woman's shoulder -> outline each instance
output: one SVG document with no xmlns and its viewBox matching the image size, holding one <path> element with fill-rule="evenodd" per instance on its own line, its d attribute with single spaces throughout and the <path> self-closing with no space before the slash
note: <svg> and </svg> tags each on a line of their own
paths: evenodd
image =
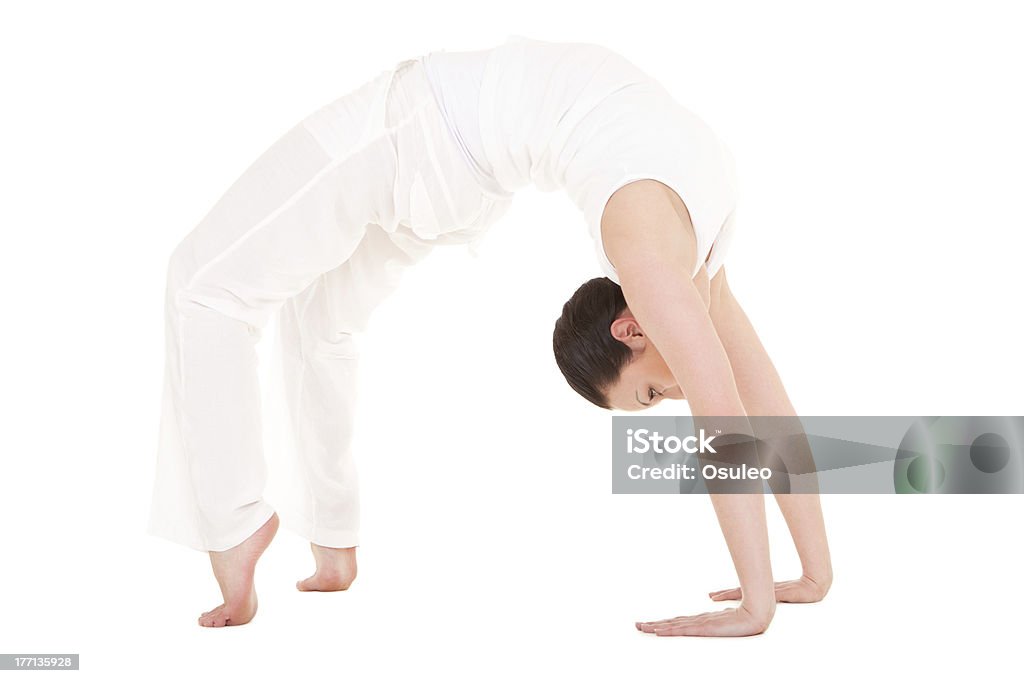
<svg viewBox="0 0 1024 683">
<path fill-rule="evenodd" d="M 649 215 L 653 212 L 662 212 L 670 207 L 672 211 L 692 232 L 693 228 L 688 210 L 678 193 L 661 181 L 644 178 L 627 183 L 613 192 L 607 202 L 602 220 L 602 228 L 606 220 L 621 223 L 625 227 L 634 226 L 641 222 L 636 218 Z"/>
<path fill-rule="evenodd" d="M 685 205 L 676 192 L 661 182 L 653 179 L 639 179 L 626 184 L 614 191 L 606 204 L 600 223 L 600 230 L 605 249 L 614 266 L 615 260 L 614 252 L 635 251 L 637 244 L 644 243 L 661 244 L 664 240 L 657 236 L 661 231 L 667 236 L 673 231 L 681 229 L 684 236 L 682 244 L 686 261 L 693 261 L 697 252 L 697 242 L 695 230 Z M 679 246 L 678 237 L 671 236 L 670 241 Z"/>
</svg>

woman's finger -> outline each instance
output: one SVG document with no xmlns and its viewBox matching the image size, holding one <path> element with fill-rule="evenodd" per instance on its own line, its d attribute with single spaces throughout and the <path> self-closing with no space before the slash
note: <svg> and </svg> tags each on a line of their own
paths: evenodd
<svg viewBox="0 0 1024 683">
<path fill-rule="evenodd" d="M 659 636 L 706 635 L 713 635 L 717 630 L 717 623 L 731 618 L 731 614 L 724 612 L 710 612 L 655 627 L 652 632 Z"/>
<path fill-rule="evenodd" d="M 657 629 L 666 628 L 677 622 L 677 620 L 664 620 L 664 621 L 645 623 L 640 624 L 640 630 L 645 633 L 652 633 Z"/>
<path fill-rule="evenodd" d="M 677 625 L 695 620 L 703 619 L 715 613 L 710 612 L 706 612 L 697 615 L 676 617 L 667 619 L 649 622 L 637 622 L 636 626 L 639 630 L 649 633 L 658 628 L 663 628 L 668 626 Z"/>
<path fill-rule="evenodd" d="M 673 618 L 653 621 L 647 622 L 635 622 L 635 625 L 638 630 L 643 630 L 643 626 L 650 626 L 655 625 L 666 624 L 683 617 L 675 617 Z"/>
<path fill-rule="evenodd" d="M 644 624 L 641 629 L 644 633 L 654 633 L 661 630 L 678 628 L 702 622 L 708 617 L 707 612 L 705 614 L 683 617 L 656 623 Z"/>
<path fill-rule="evenodd" d="M 732 600 L 741 599 L 741 588 L 734 588 L 713 592 L 709 594 L 712 600 Z"/>
</svg>

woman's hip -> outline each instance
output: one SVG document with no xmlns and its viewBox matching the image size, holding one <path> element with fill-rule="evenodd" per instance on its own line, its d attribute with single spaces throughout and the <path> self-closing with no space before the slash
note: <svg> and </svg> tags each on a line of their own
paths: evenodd
<svg viewBox="0 0 1024 683">
<path fill-rule="evenodd" d="M 375 213 L 367 218 L 390 232 L 409 231 L 418 238 L 438 244 L 467 242 L 490 222 L 492 200 L 481 190 L 446 127 L 441 112 L 431 91 L 422 65 L 416 58 L 400 62 L 392 69 L 381 73 L 360 87 L 318 110 L 303 120 L 303 125 L 333 157 L 344 160 L 346 178 L 354 184 L 340 190 L 342 195 L 359 193 L 370 198 Z"/>
</svg>

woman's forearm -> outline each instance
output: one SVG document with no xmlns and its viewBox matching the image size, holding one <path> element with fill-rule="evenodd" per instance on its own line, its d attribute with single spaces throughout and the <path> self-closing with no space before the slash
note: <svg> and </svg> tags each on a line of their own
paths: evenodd
<svg viewBox="0 0 1024 683">
<path fill-rule="evenodd" d="M 778 473 L 779 479 L 771 482 L 776 501 L 785 519 L 801 562 L 803 575 L 826 592 L 831 584 L 832 574 L 830 555 L 818 490 L 817 473 L 812 451 L 802 424 L 784 396 L 772 410 L 772 415 L 750 415 L 751 425 L 757 438 L 759 465 Z"/>
<path fill-rule="evenodd" d="M 826 592 L 832 583 L 832 570 L 831 561 L 820 500 L 818 494 L 793 494 L 776 494 L 776 500 L 788 526 L 801 562 L 803 574 Z"/>
<path fill-rule="evenodd" d="M 832 567 L 820 501 L 817 491 L 816 469 L 808 440 L 779 375 L 748 318 L 729 288 L 723 268 L 716 289 L 718 293 L 710 312 L 731 363 L 739 393 L 759 445 L 760 455 L 770 461 L 761 464 L 770 467 L 780 460 L 791 479 L 792 489 L 802 493 L 780 493 L 776 488 L 776 499 L 792 536 L 806 576 L 827 590 L 832 581 Z"/>
<path fill-rule="evenodd" d="M 776 600 L 770 558 L 764 499 L 763 494 L 724 494 L 710 494 L 721 529 L 733 561 L 742 591 L 742 607 L 759 619 L 770 621 L 774 613 Z"/>
</svg>

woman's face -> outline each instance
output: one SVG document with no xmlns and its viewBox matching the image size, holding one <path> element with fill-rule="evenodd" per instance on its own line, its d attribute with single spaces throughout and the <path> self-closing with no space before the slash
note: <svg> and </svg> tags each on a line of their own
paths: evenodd
<svg viewBox="0 0 1024 683">
<path fill-rule="evenodd" d="M 627 308 L 623 314 L 612 323 L 611 332 L 614 337 L 631 348 L 634 354 L 633 360 L 624 367 L 617 383 L 606 391 L 612 409 L 628 411 L 637 411 L 644 410 L 659 403 L 664 399 L 685 400 L 684 394 L 658 350 L 644 333 Z"/>
</svg>

